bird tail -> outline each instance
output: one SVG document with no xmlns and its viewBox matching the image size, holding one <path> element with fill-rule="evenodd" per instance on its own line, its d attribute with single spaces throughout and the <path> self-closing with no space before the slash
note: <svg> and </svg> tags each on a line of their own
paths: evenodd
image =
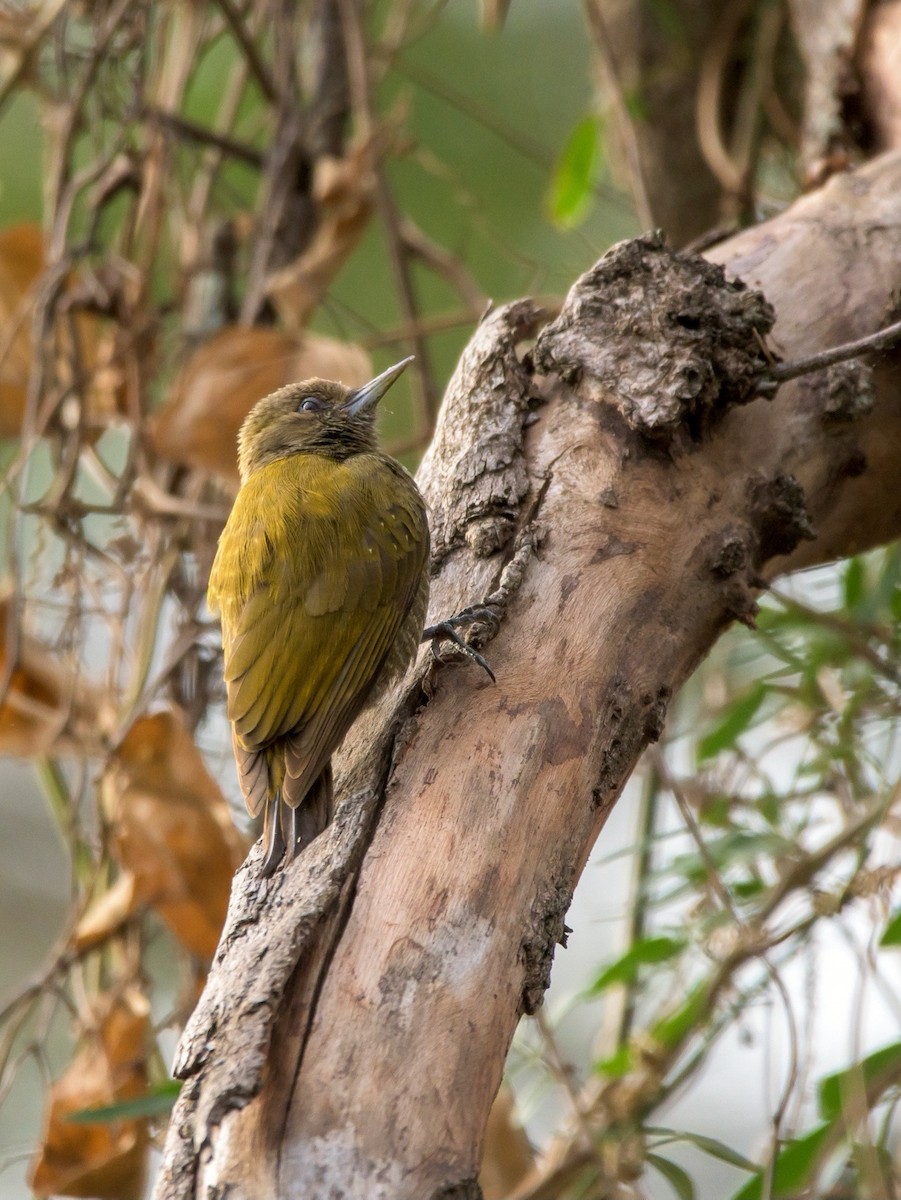
<svg viewBox="0 0 901 1200">
<path fill-rule="evenodd" d="M 277 870 L 284 856 L 286 845 L 281 816 L 282 805 L 279 789 L 267 800 L 265 809 L 263 839 L 265 847 L 265 856 L 260 869 L 260 876 L 267 879 Z"/>
<path fill-rule="evenodd" d="M 260 873 L 264 878 L 272 875 L 278 868 L 287 851 L 289 861 L 325 829 L 332 819 L 334 808 L 332 766 L 328 761 L 300 803 L 294 807 L 284 800 L 281 787 L 275 791 L 266 806 L 263 838 L 266 851 Z"/>
<path fill-rule="evenodd" d="M 293 842 L 289 842 L 289 851 L 292 857 L 300 849 L 306 846 L 331 823 L 334 811 L 333 780 L 331 762 L 328 761 L 299 805 L 289 809 L 295 834 Z"/>
</svg>

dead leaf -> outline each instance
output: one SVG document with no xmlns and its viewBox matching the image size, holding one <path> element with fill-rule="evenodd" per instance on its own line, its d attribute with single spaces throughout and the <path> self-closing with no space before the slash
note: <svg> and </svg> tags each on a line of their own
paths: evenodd
<svg viewBox="0 0 901 1200">
<path fill-rule="evenodd" d="M 221 792 L 207 770 L 193 740 L 175 712 L 139 717 L 115 752 L 100 784 L 103 807 L 112 828 L 112 853 L 121 866 L 124 879 L 87 911 L 76 932 L 76 949 L 94 945 L 146 905 L 155 908 L 186 951 L 207 963 L 211 959 L 225 918 L 232 876 L 246 851 Z"/>
<path fill-rule="evenodd" d="M 146 997 L 133 986 L 113 997 L 104 997 L 69 1067 L 50 1089 L 45 1112 L 45 1126 L 39 1150 L 32 1167 L 30 1185 L 37 1196 L 59 1195 L 117 1200 L 139 1200 L 143 1196 L 148 1147 L 147 1120 L 125 1119 L 105 1123 L 79 1124 L 68 1119 L 76 1112 L 110 1105 L 141 1096 L 147 1091 L 146 1052 L 150 1009 Z"/>
<path fill-rule="evenodd" d="M 502 1083 L 489 1114 L 485 1135 L 484 1154 L 479 1176 L 479 1181 L 485 1200 L 504 1200 L 535 1168 L 535 1159 L 529 1140 L 516 1115 L 514 1094 L 508 1084 Z"/>
<path fill-rule="evenodd" d="M 0 436 L 7 437 L 18 435 L 25 409 L 31 362 L 31 321 L 33 298 L 30 291 L 42 272 L 44 263 L 42 234 L 38 225 L 24 224 L 0 231 Z"/>
<path fill-rule="evenodd" d="M 258 400 L 288 383 L 311 377 L 338 379 L 351 386 L 363 385 L 372 375 L 370 358 L 360 347 L 310 332 L 296 336 L 271 328 L 228 326 L 199 347 L 188 360 L 151 428 L 151 438 L 158 453 L 173 462 L 213 473 L 236 490 L 239 480 L 237 468 L 237 433 L 246 415 Z"/>
<path fill-rule="evenodd" d="M 33 354 L 32 322 L 42 274 L 45 268 L 43 235 L 38 224 L 15 225 L 0 232 L 0 437 L 19 436 L 25 414 Z M 91 426 L 121 408 L 124 378 L 117 360 L 116 338 L 111 324 L 81 310 L 74 312 L 74 320 L 59 319 L 54 334 L 58 354 L 57 371 L 60 384 L 70 384 L 74 379 L 72 364 L 80 360 L 85 378 L 86 423 Z M 74 293 L 77 281 L 73 274 L 66 289 L 70 296 Z M 73 331 L 78 343 L 78 355 L 73 344 Z"/>
<path fill-rule="evenodd" d="M 73 938 L 73 948 L 78 953 L 83 953 L 99 945 L 121 929 L 124 924 L 142 909 L 142 902 L 137 893 L 137 881 L 130 872 L 123 872 L 107 891 L 103 892 L 90 906 L 78 923 Z"/>
<path fill-rule="evenodd" d="M 20 632 L 16 646 L 16 660 L 10 673 L 8 687 L 0 702 L 0 754 L 29 758 L 51 752 L 64 753 L 78 747 L 82 753 L 86 747 L 98 743 L 104 727 L 109 725 L 111 713 L 96 689 L 82 678 L 73 684 L 71 675 L 53 652 L 26 634 Z M 4 676 L 9 667 L 7 660 L 7 639 L 9 631 L 9 598 L 0 597 L 0 673 Z"/>
</svg>

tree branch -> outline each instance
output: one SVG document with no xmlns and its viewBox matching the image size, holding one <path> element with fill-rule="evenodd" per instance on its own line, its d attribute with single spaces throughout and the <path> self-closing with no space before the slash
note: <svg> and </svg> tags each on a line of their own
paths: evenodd
<svg viewBox="0 0 901 1200">
<path fill-rule="evenodd" d="M 255 876 L 259 847 L 236 879 L 230 913 L 207 989 L 181 1043 L 176 1069 L 188 1080 L 172 1122 L 156 1197 L 364 1197 L 368 1200 L 475 1200 L 483 1130 L 517 1020 L 540 1005 L 573 887 L 592 846 L 644 746 L 659 736 L 670 699 L 733 619 L 752 620 L 763 578 L 885 541 L 901 533 L 901 497 L 893 486 L 901 440 L 901 366 L 896 355 L 874 364 L 870 403 L 831 420 L 815 378 L 788 382 L 770 404 L 752 398 L 764 360 L 758 337 L 771 309 L 704 261 L 675 260 L 657 240 L 645 238 L 616 248 L 575 284 L 558 319 L 540 331 L 541 316 L 529 303 L 507 306 L 484 319 L 457 367 L 418 478 L 431 510 L 434 551 L 431 620 L 493 595 L 503 596 L 500 630 L 488 649 L 498 686 L 468 666 L 435 666 L 424 652 L 404 683 L 360 720 L 340 758 L 336 823 L 289 869 L 266 883 Z M 771 341 L 780 354 L 799 359 L 873 328 L 901 283 L 900 153 L 810 195 L 780 217 L 718 246 L 710 255 L 764 294 L 777 313 Z"/>
</svg>

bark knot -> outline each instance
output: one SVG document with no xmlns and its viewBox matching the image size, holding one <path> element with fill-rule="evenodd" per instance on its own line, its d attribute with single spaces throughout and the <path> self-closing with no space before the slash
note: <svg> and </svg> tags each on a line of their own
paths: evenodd
<svg viewBox="0 0 901 1200">
<path fill-rule="evenodd" d="M 750 481 L 748 489 L 750 518 L 758 542 L 754 565 L 758 567 L 773 557 L 790 553 L 804 539 L 813 540 L 816 536 L 806 508 L 803 489 L 794 476 L 789 474 L 779 474 L 769 479 L 757 477 Z"/>
<path fill-rule="evenodd" d="M 822 409 L 824 423 L 843 423 L 853 421 L 870 412 L 875 403 L 874 371 L 871 364 L 861 360 L 853 360 L 832 365 L 825 374 L 825 401 Z"/>
<path fill-rule="evenodd" d="M 727 280 L 723 268 L 704 259 L 676 254 L 665 246 L 661 232 L 619 243 L 608 251 L 594 267 L 576 281 L 558 318 L 541 331 L 532 356 L 539 371 L 555 372 L 588 398 L 612 401 L 632 428 L 645 436 L 669 441 L 681 426 L 697 436 L 731 406 L 753 401 L 760 375 L 767 366 L 762 340 L 774 325 L 775 311 L 762 295 L 737 280 Z"/>
<path fill-rule="evenodd" d="M 725 579 L 734 574 L 746 566 L 749 558 L 748 547 L 745 539 L 739 535 L 724 532 L 717 540 L 711 563 L 711 571 L 716 577 Z"/>
</svg>

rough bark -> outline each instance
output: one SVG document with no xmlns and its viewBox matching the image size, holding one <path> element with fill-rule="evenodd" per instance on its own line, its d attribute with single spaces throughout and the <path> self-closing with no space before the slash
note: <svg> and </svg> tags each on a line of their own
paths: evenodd
<svg viewBox="0 0 901 1200">
<path fill-rule="evenodd" d="M 660 733 L 670 699 L 733 618 L 751 621 L 764 578 L 890 540 L 901 532 L 897 463 L 901 441 L 901 361 L 895 352 L 851 373 L 822 373 L 783 386 L 773 401 L 754 397 L 769 310 L 759 297 L 727 282 L 702 261 L 692 268 L 648 237 L 616 249 L 575 284 L 561 316 L 548 327 L 528 301 L 496 310 L 477 329 L 448 389 L 437 435 L 419 474 L 436 529 L 432 616 L 490 597 L 500 627 L 488 646 L 497 686 L 467 662 L 436 668 L 424 653 L 404 684 L 359 723 L 341 760 L 337 821 L 290 869 L 265 882 L 255 878 L 258 848 L 236 878 L 229 919 L 206 991 L 183 1038 L 176 1066 L 187 1083 L 171 1124 L 156 1197 L 429 1199 L 475 1197 L 484 1125 L 517 1020 L 540 1003 L 578 874 L 642 748 Z M 901 284 L 901 153 L 832 182 L 776 219 L 722 244 L 711 257 L 765 295 L 776 315 L 768 346 L 793 359 L 884 325 Z"/>
</svg>

